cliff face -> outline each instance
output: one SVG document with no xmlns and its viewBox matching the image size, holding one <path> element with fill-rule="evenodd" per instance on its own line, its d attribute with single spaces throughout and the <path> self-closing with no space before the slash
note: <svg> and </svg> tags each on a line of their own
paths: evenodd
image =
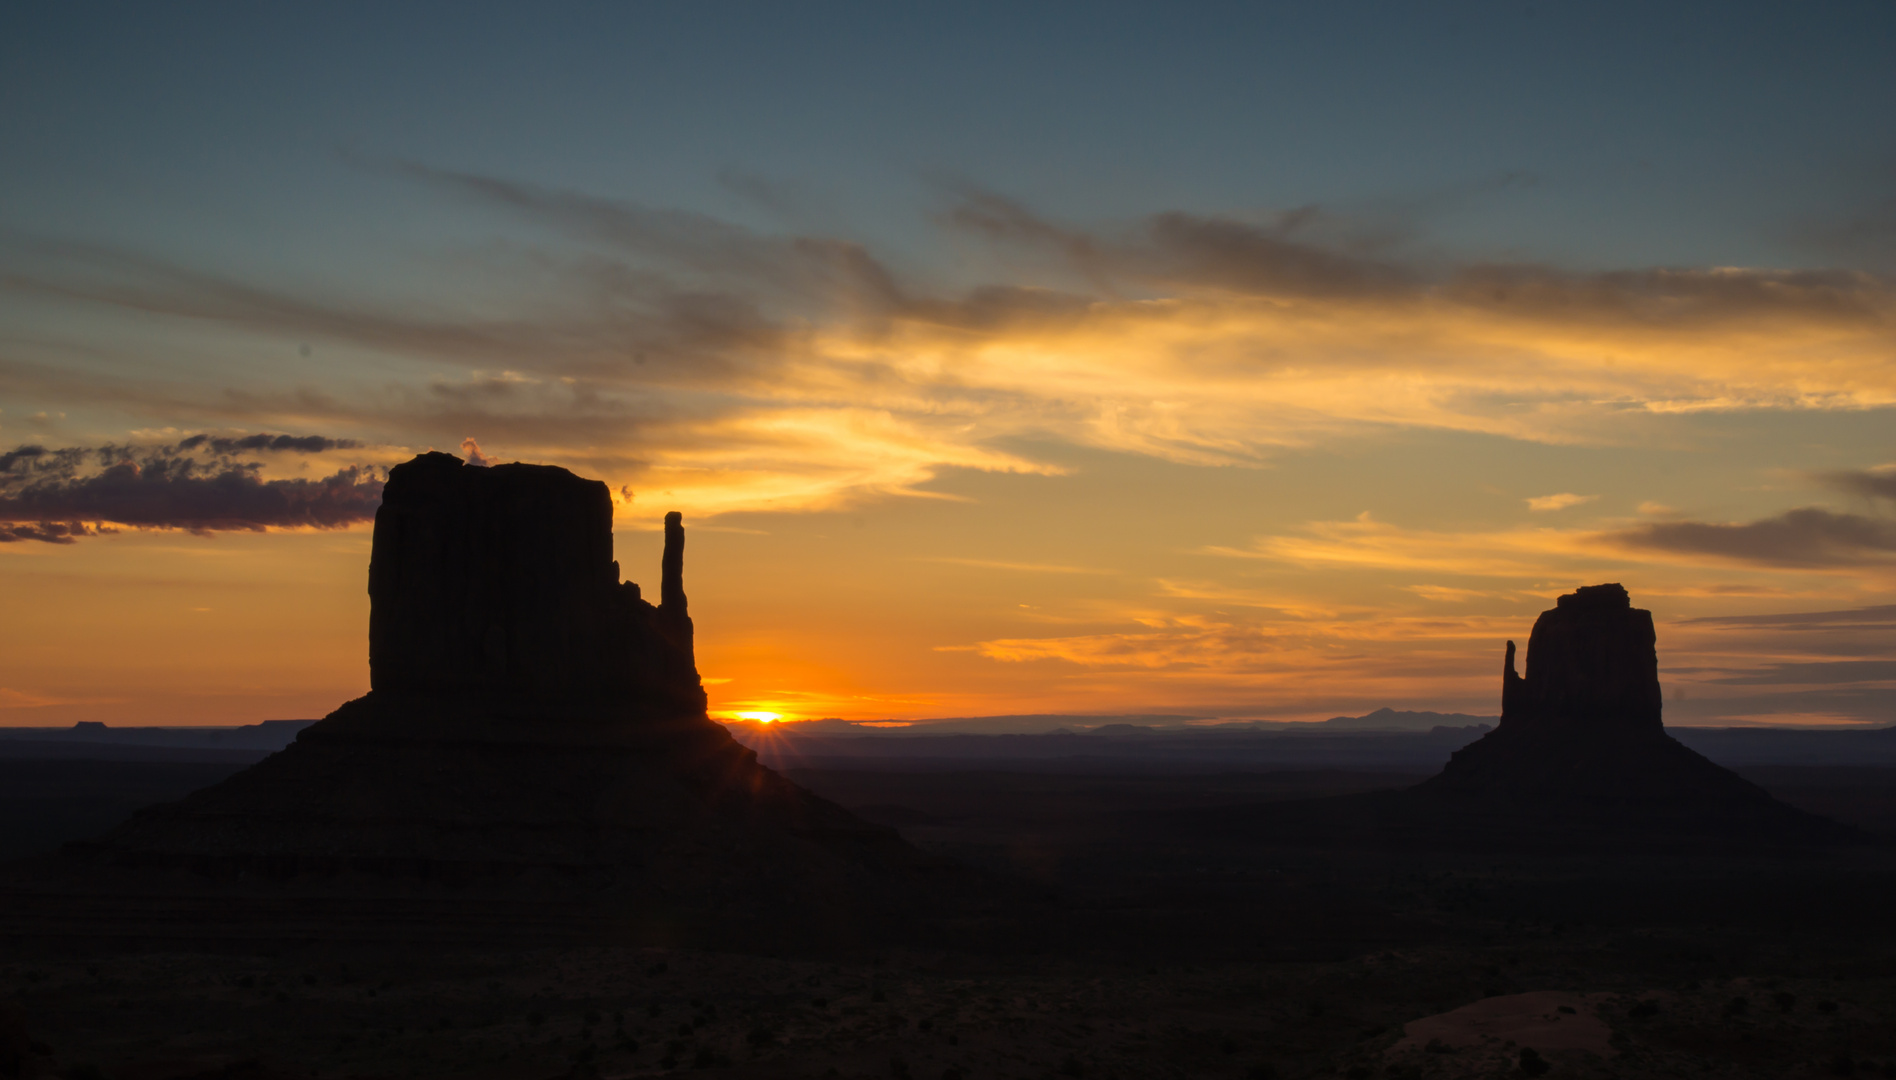
<svg viewBox="0 0 1896 1080">
<path fill-rule="evenodd" d="M 693 657 L 692 630 L 682 583 L 683 529 L 678 513 L 667 516 L 660 606 L 645 601 L 637 584 L 623 583 L 612 551 L 612 501 L 606 485 L 555 467 L 515 464 L 479 468 L 444 453 L 429 453 L 392 469 L 376 519 L 369 578 L 371 687 L 384 695 L 503 694 L 549 699 L 632 699 L 662 708 L 702 709 L 704 700 Z"/>
</svg>

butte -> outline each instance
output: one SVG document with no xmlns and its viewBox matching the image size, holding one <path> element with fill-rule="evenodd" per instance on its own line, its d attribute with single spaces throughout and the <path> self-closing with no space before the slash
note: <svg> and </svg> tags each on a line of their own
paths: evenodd
<svg viewBox="0 0 1896 1080">
<path fill-rule="evenodd" d="M 370 691 L 306 729 L 283 751 L 179 802 L 146 809 L 112 832 L 16 875 L 5 892 L 6 923 L 35 934 L 65 937 L 503 941 L 578 940 L 714 944 L 843 943 L 860 940 L 954 886 L 958 871 L 769 770 L 707 715 L 683 583 L 684 532 L 679 513 L 667 514 L 658 604 L 649 602 L 613 561 L 612 502 L 606 485 L 548 465 L 473 466 L 445 453 L 427 453 L 392 469 L 375 519 L 370 570 Z"/>
<path fill-rule="evenodd" d="M 1654 623 L 1650 611 L 1635 608 L 1619 583 L 1580 587 L 1538 617 L 1528 642 L 1525 677 L 1516 671 L 1516 647 L 1508 641 L 1502 675 L 1502 715 L 1495 729 L 1454 753 L 1438 775 L 1407 789 L 1271 804 L 1196 816 L 1207 833 L 1260 845 L 1515 851 L 1677 852 L 1785 849 L 1855 842 L 1855 831 L 1775 800 L 1767 791 L 1683 745 L 1664 731 Z"/>
<path fill-rule="evenodd" d="M 1498 836 L 1574 841 L 1593 836 L 1616 839 L 1813 841 L 1847 836 L 1845 828 L 1780 802 L 1763 789 L 1681 744 L 1664 731 L 1654 623 L 1650 611 L 1634 608 L 1622 584 L 1579 587 L 1537 618 L 1528 642 L 1525 678 L 1516 671 L 1516 644 L 1507 641 L 1502 679 L 1502 714 L 1496 729 L 1453 754 L 1441 773 L 1404 793 L 1404 803 L 1424 821 L 1457 825 L 1471 837 Z"/>
</svg>

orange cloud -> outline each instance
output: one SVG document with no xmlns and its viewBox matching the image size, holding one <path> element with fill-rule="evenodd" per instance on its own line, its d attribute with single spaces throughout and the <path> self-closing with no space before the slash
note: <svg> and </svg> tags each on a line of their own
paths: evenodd
<svg viewBox="0 0 1896 1080">
<path fill-rule="evenodd" d="M 1580 495 L 1572 493 L 1560 493 L 1546 496 L 1529 497 L 1525 500 L 1530 510 L 1538 512 L 1562 510 L 1596 500 L 1598 495 Z"/>
</svg>

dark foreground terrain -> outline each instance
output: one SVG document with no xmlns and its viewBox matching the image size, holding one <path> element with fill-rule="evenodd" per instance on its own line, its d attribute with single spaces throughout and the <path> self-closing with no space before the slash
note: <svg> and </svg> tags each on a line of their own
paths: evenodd
<svg viewBox="0 0 1896 1080">
<path fill-rule="evenodd" d="M 1201 815 L 1405 785 L 1423 773 L 1332 771 L 1046 773 L 1015 770 L 793 770 L 794 779 L 927 847 L 1031 883 L 1033 898 L 1020 913 L 934 929 L 924 944 L 892 942 L 823 956 L 787 947 L 774 956 L 654 948 L 360 950 L 291 940 L 253 951 L 205 953 L 162 942 L 107 953 L 78 942 L 8 941 L 0 966 L 0 1075 L 127 1078 L 636 1076 L 687 1070 L 704 1076 L 975 1077 L 1800 1077 L 1896 1074 L 1896 852 L 1875 842 L 1833 849 L 1484 854 L 1307 844 L 1269 835 L 1205 834 Z M 207 778 L 166 763 L 96 763 L 113 775 L 63 761 L 60 772 L 20 768 L 3 807 L 14 852 L 127 811 L 135 793 L 166 798 Z M 1742 770 L 1785 800 L 1875 832 L 1896 823 L 1896 768 L 1799 766 Z"/>
</svg>

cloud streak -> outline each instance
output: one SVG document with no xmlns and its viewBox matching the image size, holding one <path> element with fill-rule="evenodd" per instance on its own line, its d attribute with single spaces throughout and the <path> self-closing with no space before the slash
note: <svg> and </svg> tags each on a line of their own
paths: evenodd
<svg viewBox="0 0 1896 1080">
<path fill-rule="evenodd" d="M 1828 611 L 1716 616 L 1707 616 L 1684 620 L 1689 625 L 1740 627 L 1765 627 L 1806 630 L 1855 629 L 1863 628 L 1882 629 L 1896 629 L 1896 604 Z"/>
<path fill-rule="evenodd" d="M 1896 681 L 1896 660 L 1849 660 L 1833 661 L 1776 662 L 1755 670 L 1703 680 L 1712 684 L 1741 685 L 1824 684 Z"/>
<path fill-rule="evenodd" d="M 1309 522 L 1297 532 L 1256 537 L 1250 547 L 1211 546 L 1204 553 L 1231 558 L 1264 560 L 1312 568 L 1452 575 L 1489 578 L 1530 578 L 1551 572 L 1591 573 L 1615 561 L 1589 531 L 1535 527 L 1459 531 L 1412 529 L 1381 521 L 1366 512 L 1351 520 Z"/>
</svg>

